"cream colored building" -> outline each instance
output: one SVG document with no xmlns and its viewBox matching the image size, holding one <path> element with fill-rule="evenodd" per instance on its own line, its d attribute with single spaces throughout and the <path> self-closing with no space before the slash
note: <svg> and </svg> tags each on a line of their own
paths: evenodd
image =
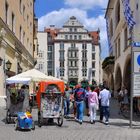
<svg viewBox="0 0 140 140">
<path fill-rule="evenodd" d="M 34 57 L 33 59 L 35 49 L 33 48 L 34 42 L 34 0 L 0 0 L 0 56 L 3 61 L 2 60 L 2 64 L 0 67 L 0 77 L 1 75 L 0 82 L 0 105 L 4 104 L 3 100 L 5 96 L 5 80 L 6 78 L 26 70 L 30 69 L 34 67 Z M 8 60 L 12 63 L 10 70 L 6 70 L 6 63 Z"/>
<path fill-rule="evenodd" d="M 45 55 L 41 55 L 45 58 L 41 62 L 39 58 L 38 61 L 38 67 L 41 71 L 40 67 L 42 62 L 45 64 L 41 66 L 44 72 L 44 73 L 48 72 L 47 75 L 52 75 L 56 77 L 60 78 L 69 83 L 74 83 L 76 84 L 82 81 L 87 80 L 91 83 L 94 81 L 98 84 L 102 82 L 101 74 L 100 55 L 101 52 L 99 38 L 99 30 L 91 32 L 84 28 L 84 26 L 80 23 L 76 17 L 72 16 L 66 22 L 61 29 L 57 29 L 53 26 L 50 27 L 45 29 L 44 33 L 38 33 L 39 45 L 39 50 L 43 50 L 39 53 L 41 53 Z M 45 41 L 45 36 L 46 36 L 45 32 L 47 33 L 47 37 Z M 47 59 L 47 69 L 45 65 Z M 46 50 L 43 48 L 46 47 Z M 47 44 L 47 48 L 46 46 L 46 42 Z M 46 60 L 46 56 L 47 54 L 47 58 Z M 40 43 L 43 42 L 44 44 Z"/>
<path fill-rule="evenodd" d="M 119 89 L 123 86 L 125 86 L 128 90 L 130 94 L 131 72 L 131 46 L 129 45 L 130 43 L 130 36 L 129 29 L 124 17 L 122 1 L 120 0 L 109 0 L 105 17 L 107 21 L 109 38 L 110 42 L 109 41 L 110 46 L 109 51 L 110 49 L 110 56 L 107 58 L 106 59 L 103 65 L 104 69 L 105 74 L 106 72 L 106 77 L 108 78 L 104 79 L 111 89 L 113 89 L 115 94 L 116 94 Z M 130 3 L 131 10 L 133 11 L 133 15 L 134 19 L 136 22 L 136 24 L 133 29 L 133 41 L 138 42 L 140 42 L 140 13 L 140 1 L 138 0 L 131 0 Z M 114 58 L 112 57 L 113 55 L 114 57 Z"/>
</svg>

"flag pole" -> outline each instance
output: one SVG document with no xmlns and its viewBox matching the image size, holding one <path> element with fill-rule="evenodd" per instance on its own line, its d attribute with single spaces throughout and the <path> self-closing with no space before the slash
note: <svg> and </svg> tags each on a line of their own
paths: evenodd
<svg viewBox="0 0 140 140">
<path fill-rule="evenodd" d="M 130 93 L 131 91 L 130 96 L 130 128 L 132 128 L 132 124 L 133 125 L 132 123 L 133 119 L 133 85 L 134 87 L 133 82 L 133 64 L 134 60 L 133 51 L 133 45 L 132 47 L 133 41 L 133 28 L 131 28 L 130 31 L 130 40 L 131 54 L 131 89 Z"/>
</svg>

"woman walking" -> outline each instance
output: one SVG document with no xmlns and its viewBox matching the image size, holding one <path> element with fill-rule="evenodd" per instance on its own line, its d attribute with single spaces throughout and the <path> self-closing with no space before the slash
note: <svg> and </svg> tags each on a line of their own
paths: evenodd
<svg viewBox="0 0 140 140">
<path fill-rule="evenodd" d="M 94 87 L 92 86 L 90 91 L 88 92 L 87 92 L 86 96 L 88 97 L 88 101 L 90 116 L 90 120 L 91 124 L 95 123 L 96 117 L 96 111 L 98 108 L 99 103 L 98 98 L 98 96 L 96 92 L 94 92 Z"/>
</svg>

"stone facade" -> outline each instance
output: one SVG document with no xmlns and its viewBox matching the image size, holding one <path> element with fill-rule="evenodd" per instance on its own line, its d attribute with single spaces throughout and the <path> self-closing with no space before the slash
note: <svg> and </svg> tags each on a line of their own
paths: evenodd
<svg viewBox="0 0 140 140">
<path fill-rule="evenodd" d="M 106 73 L 108 78 L 106 79 L 104 79 L 112 90 L 117 94 L 117 91 L 123 86 L 125 86 L 128 90 L 130 94 L 131 76 L 131 48 L 130 43 L 132 40 L 133 38 L 133 41 L 138 42 L 140 41 L 139 35 L 140 31 L 140 24 L 139 26 L 140 20 L 140 15 L 138 14 L 140 11 L 140 7 L 139 9 L 140 3 L 140 1 L 130 1 L 130 6 L 133 13 L 134 20 L 136 21 L 136 24 L 133 29 L 133 37 L 131 40 L 129 29 L 124 17 L 122 1 L 120 0 L 109 0 L 107 9 L 105 17 L 107 21 L 108 29 L 108 37 L 110 46 L 109 51 L 110 49 L 110 56 L 114 56 L 115 58 L 114 63 L 112 66 L 113 71 L 111 71 L 108 73 Z"/>
<path fill-rule="evenodd" d="M 5 96 L 5 79 L 16 74 L 34 67 L 34 57 L 33 59 L 34 49 L 33 50 L 34 40 L 34 0 L 6 0 L 1 0 L 0 3 L 0 57 L 1 57 L 3 61 L 1 66 L 0 67 L 0 73 L 1 77 L 0 82 L 0 98 L 4 98 Z M 6 62 L 9 60 L 12 63 L 11 67 L 8 71 L 6 67 Z"/>
</svg>

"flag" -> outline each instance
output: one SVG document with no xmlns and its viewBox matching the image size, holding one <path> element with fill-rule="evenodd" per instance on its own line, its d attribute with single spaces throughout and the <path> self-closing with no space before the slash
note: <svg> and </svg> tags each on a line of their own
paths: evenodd
<svg viewBox="0 0 140 140">
<path fill-rule="evenodd" d="M 109 53 L 111 54 L 113 51 L 111 44 L 111 40 L 109 26 L 109 19 L 107 17 L 106 22 L 107 35 L 109 48 Z"/>
<path fill-rule="evenodd" d="M 130 29 L 134 28 L 133 27 L 136 23 L 133 18 L 131 9 L 129 4 L 129 0 L 122 0 L 124 12 L 124 16 L 126 21 L 129 28 Z"/>
</svg>

